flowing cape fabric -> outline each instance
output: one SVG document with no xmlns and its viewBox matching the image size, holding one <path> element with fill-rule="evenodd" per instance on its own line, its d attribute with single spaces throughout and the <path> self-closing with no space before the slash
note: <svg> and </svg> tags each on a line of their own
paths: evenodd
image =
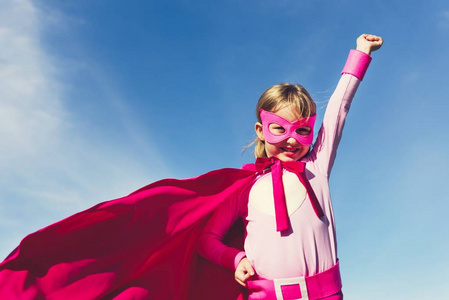
<svg viewBox="0 0 449 300">
<path fill-rule="evenodd" d="M 255 172 L 249 170 L 231 169 L 220 169 L 194 178 L 181 180 L 167 179 L 156 182 L 140 189 L 125 197 L 99 204 L 40 230 L 25 237 L 20 244 L 0 265 L 0 299 L 7 299 L 238 299 L 242 292 L 230 271 L 215 265 L 198 256 L 195 247 L 198 235 L 210 216 L 218 206 L 232 197 L 236 197 L 255 180 Z M 243 231 L 241 226 L 230 231 L 228 242 L 241 249 L 243 245 Z"/>
</svg>

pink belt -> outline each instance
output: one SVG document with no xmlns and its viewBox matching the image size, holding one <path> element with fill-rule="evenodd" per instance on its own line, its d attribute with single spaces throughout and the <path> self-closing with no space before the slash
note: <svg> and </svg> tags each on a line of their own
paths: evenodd
<svg viewBox="0 0 449 300">
<path fill-rule="evenodd" d="M 294 299 L 311 300 L 327 297 L 338 293 L 342 287 L 338 260 L 334 266 L 327 270 L 315 275 L 307 277 L 299 277 L 280 279 L 270 280 L 264 279 L 247 281 L 249 293 L 249 300 L 259 299 L 286 300 Z"/>
</svg>

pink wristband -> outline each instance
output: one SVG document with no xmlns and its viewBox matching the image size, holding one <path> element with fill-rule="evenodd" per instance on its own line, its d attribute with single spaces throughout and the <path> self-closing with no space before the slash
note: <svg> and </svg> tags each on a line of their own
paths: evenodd
<svg viewBox="0 0 449 300">
<path fill-rule="evenodd" d="M 234 269 L 237 269 L 237 267 L 241 260 L 245 257 L 246 257 L 246 253 L 244 251 L 240 251 L 242 252 L 239 252 L 236 256 L 234 260 Z"/>
<path fill-rule="evenodd" d="M 369 55 L 361 51 L 353 49 L 351 49 L 348 58 L 341 74 L 350 74 L 356 77 L 361 80 L 363 80 L 365 74 L 372 59 Z"/>
</svg>

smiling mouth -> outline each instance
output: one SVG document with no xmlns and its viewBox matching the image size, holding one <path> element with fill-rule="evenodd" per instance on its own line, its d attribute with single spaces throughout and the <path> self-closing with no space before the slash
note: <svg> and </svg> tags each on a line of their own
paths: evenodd
<svg viewBox="0 0 449 300">
<path fill-rule="evenodd" d="M 299 151 L 299 148 L 291 148 L 281 147 L 280 149 L 284 152 L 291 153 L 295 153 Z"/>
</svg>

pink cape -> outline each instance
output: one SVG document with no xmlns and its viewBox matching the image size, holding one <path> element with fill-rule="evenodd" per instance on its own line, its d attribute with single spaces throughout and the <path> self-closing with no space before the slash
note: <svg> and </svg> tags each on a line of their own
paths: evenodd
<svg viewBox="0 0 449 300">
<path fill-rule="evenodd" d="M 212 299 L 238 299 L 245 292 L 235 281 L 231 271 L 215 265 L 198 256 L 196 250 L 196 241 L 201 230 L 218 205 L 239 194 L 255 180 L 255 171 L 235 169 L 221 169 L 190 179 L 179 180 L 167 179 L 156 182 L 140 189 L 128 196 L 99 204 L 40 230 L 25 237 L 17 248 L 0 265 L 0 299 Z M 243 249 L 243 228 L 241 223 L 228 234 L 227 241 L 230 245 Z"/>
</svg>

